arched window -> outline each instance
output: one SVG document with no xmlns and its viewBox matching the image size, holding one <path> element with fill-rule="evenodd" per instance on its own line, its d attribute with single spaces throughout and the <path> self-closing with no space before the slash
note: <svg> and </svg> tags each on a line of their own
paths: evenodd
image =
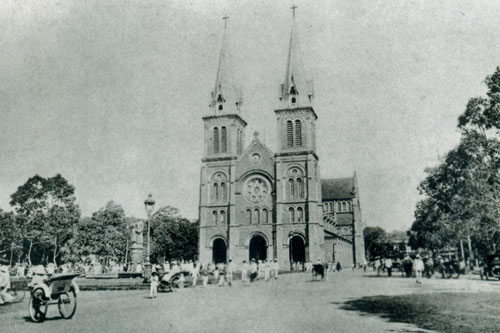
<svg viewBox="0 0 500 333">
<path fill-rule="evenodd" d="M 219 105 L 218 110 L 221 111 L 223 110 L 223 105 Z"/>
<path fill-rule="evenodd" d="M 254 211 L 254 218 L 253 216 L 254 221 L 256 224 L 260 224 L 260 214 L 259 209 L 255 208 Z"/>
<path fill-rule="evenodd" d="M 295 146 L 297 147 L 301 147 L 302 145 L 302 131 L 301 122 L 300 120 L 296 120 L 295 123 Z"/>
<path fill-rule="evenodd" d="M 297 188 L 298 196 L 299 198 L 303 198 L 305 197 L 304 184 L 301 178 L 298 178 L 297 181 Z"/>
<path fill-rule="evenodd" d="M 227 202 L 227 192 L 226 185 L 223 181 L 220 186 L 221 196 L 221 200 L 225 202 L 226 200 Z"/>
<path fill-rule="evenodd" d="M 219 131 L 217 127 L 214 127 L 213 132 L 213 139 L 214 153 L 219 153 Z"/>
<path fill-rule="evenodd" d="M 291 98 L 291 103 L 294 104 L 296 103 L 296 98 L 294 97 Z"/>
<path fill-rule="evenodd" d="M 290 120 L 289 119 L 286 123 L 287 127 L 287 147 L 292 149 L 294 141 L 293 138 L 293 122 Z"/>
<path fill-rule="evenodd" d="M 297 221 L 298 223 L 302 223 L 304 222 L 304 218 L 303 209 L 302 207 L 298 207 L 297 210 Z"/>
<path fill-rule="evenodd" d="M 350 213 L 352 210 L 352 206 L 351 202 L 348 202 L 347 204 L 347 208 Z"/>
<path fill-rule="evenodd" d="M 295 211 L 293 207 L 290 207 L 289 210 L 289 219 L 290 223 L 295 223 Z"/>
<path fill-rule="evenodd" d="M 252 224 L 252 211 L 249 209 L 246 210 L 249 222 L 249 224 Z"/>
<path fill-rule="evenodd" d="M 225 224 L 226 222 L 226 218 L 225 211 L 220 211 L 220 218 L 221 224 Z"/>
<path fill-rule="evenodd" d="M 343 212 L 347 211 L 346 202 L 342 202 L 342 210 Z"/>
<path fill-rule="evenodd" d="M 341 203 L 339 202 L 337 202 L 337 211 L 340 212 L 341 212 Z"/>
<path fill-rule="evenodd" d="M 268 211 L 265 207 L 262 212 L 262 219 L 264 224 L 267 224 L 269 221 Z"/>
<path fill-rule="evenodd" d="M 217 225 L 217 211 L 213 211 L 212 213 L 213 219 L 214 226 L 215 225 Z"/>
<path fill-rule="evenodd" d="M 291 177 L 288 181 L 289 187 L 289 198 L 295 198 L 295 183 L 293 179 Z"/>
<path fill-rule="evenodd" d="M 219 185 L 218 183 L 214 183 L 213 185 L 214 189 L 213 194 L 214 201 L 218 201 L 219 199 Z"/>
</svg>

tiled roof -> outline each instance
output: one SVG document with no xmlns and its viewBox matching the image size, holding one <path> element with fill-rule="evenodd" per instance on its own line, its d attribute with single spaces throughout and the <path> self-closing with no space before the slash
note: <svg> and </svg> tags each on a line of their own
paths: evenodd
<svg viewBox="0 0 500 333">
<path fill-rule="evenodd" d="M 323 200 L 334 199 L 344 199 L 351 198 L 355 197 L 355 177 L 348 177 L 350 178 L 345 178 L 325 179 L 321 180 L 322 196 Z"/>
</svg>

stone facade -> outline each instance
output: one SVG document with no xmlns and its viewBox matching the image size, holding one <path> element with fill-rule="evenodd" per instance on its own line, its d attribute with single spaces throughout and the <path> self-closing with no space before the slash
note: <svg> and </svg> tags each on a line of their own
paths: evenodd
<svg viewBox="0 0 500 333">
<path fill-rule="evenodd" d="M 312 105 L 313 91 L 310 81 L 306 80 L 300 65 L 298 46 L 295 33 L 295 21 L 293 19 L 285 80 L 281 86 L 280 103 L 275 111 L 278 143 L 276 152 L 271 151 L 259 138 L 258 133 L 254 133 L 254 137 L 250 145 L 244 150 L 243 143 L 247 124 L 239 112 L 243 101 L 231 75 L 225 29 L 215 87 L 211 95 L 210 114 L 204 117 L 204 150 L 200 178 L 200 200 L 199 259 L 202 263 L 225 262 L 230 258 L 237 263 L 254 259 L 278 259 L 280 269 L 290 269 L 294 262 L 335 260 L 346 266 L 355 261 L 357 251 L 346 251 L 358 245 L 357 219 L 360 214 L 355 214 L 349 230 L 339 229 L 328 225 L 326 230 L 323 210 L 322 183 L 319 170 L 319 161 L 316 151 L 316 123 L 318 118 Z M 353 208 L 355 204 L 351 196 L 350 201 Z"/>
</svg>

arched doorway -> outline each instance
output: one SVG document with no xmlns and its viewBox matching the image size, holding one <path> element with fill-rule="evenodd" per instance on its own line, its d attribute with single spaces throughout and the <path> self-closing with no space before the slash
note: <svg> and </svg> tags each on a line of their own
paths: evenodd
<svg viewBox="0 0 500 333">
<path fill-rule="evenodd" d="M 305 246 L 304 239 L 300 236 L 296 235 L 291 238 L 289 246 L 290 256 L 290 262 L 292 270 L 303 270 L 303 264 L 305 261 Z"/>
<path fill-rule="evenodd" d="M 212 259 L 215 264 L 221 263 L 225 263 L 227 258 L 227 249 L 226 242 L 221 238 L 216 238 L 213 242 L 213 257 Z"/>
<path fill-rule="evenodd" d="M 249 260 L 255 259 L 256 261 L 259 260 L 263 260 L 267 259 L 267 243 L 263 236 L 257 235 L 253 237 L 252 237 L 249 244 Z"/>
</svg>

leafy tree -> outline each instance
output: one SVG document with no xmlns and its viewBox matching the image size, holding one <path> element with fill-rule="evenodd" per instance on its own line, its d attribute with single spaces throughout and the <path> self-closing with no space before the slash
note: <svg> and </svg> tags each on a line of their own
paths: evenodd
<svg viewBox="0 0 500 333">
<path fill-rule="evenodd" d="M 363 232 L 365 244 L 365 248 L 370 258 L 376 258 L 374 257 L 385 255 L 386 232 L 383 228 L 377 227 L 366 227 Z"/>
<path fill-rule="evenodd" d="M 37 251 L 45 253 L 51 252 L 54 264 L 58 257 L 67 250 L 66 244 L 72 236 L 73 226 L 78 222 L 80 215 L 80 211 L 76 203 L 76 199 L 74 195 L 75 190 L 74 186 L 70 184 L 59 173 L 57 175 L 51 178 L 44 178 L 38 175 L 31 177 L 26 183 L 19 187 L 15 193 L 11 195 L 11 205 L 16 211 L 18 218 L 18 225 L 24 237 L 24 241 L 28 243 L 28 252 L 27 257 L 30 264 L 33 246 L 37 246 Z"/>
<path fill-rule="evenodd" d="M 19 260 L 22 253 L 22 234 L 19 228 L 14 214 L 5 212 L 0 208 L 0 255 L 3 256 L 9 255 L 9 262 L 12 263 L 14 256 L 17 256 Z"/>
<path fill-rule="evenodd" d="M 418 243 L 429 248 L 438 249 L 447 245 L 455 245 L 460 241 L 467 240 L 471 246 L 471 240 L 476 244 L 476 248 L 484 254 L 495 252 L 500 248 L 500 140 L 500 68 L 497 68 L 494 74 L 486 78 L 485 82 L 488 87 L 487 97 L 478 97 L 470 99 L 463 114 L 458 119 L 458 127 L 462 133 L 459 145 L 449 152 L 438 166 L 426 170 L 428 176 L 419 186 L 420 193 L 425 196 L 417 205 L 415 213 L 415 221 L 412 226 L 413 239 Z"/>
<path fill-rule="evenodd" d="M 153 261 L 181 259 L 188 260 L 196 259 L 198 246 L 198 223 L 193 223 L 179 215 L 178 209 L 170 206 L 164 206 L 154 213 L 151 219 L 151 224 L 152 244 L 151 249 Z"/>
<path fill-rule="evenodd" d="M 127 248 L 127 243 L 128 235 L 126 218 L 122 206 L 111 201 L 98 211 L 92 214 L 91 218 L 85 218 L 81 219 L 78 225 L 74 243 L 73 244 L 76 256 L 81 256 L 96 255 L 102 258 L 107 259 L 112 258 L 120 261 L 124 259 Z"/>
</svg>

